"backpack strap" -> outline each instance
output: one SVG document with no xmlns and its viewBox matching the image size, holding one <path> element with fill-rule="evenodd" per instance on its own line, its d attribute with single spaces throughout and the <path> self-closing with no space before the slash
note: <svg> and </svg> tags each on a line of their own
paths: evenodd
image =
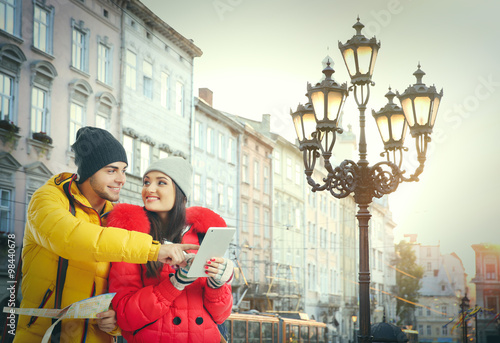
<svg viewBox="0 0 500 343">
<path fill-rule="evenodd" d="M 58 266 L 56 281 L 55 296 L 54 309 L 61 309 L 62 299 L 62 295 L 66 278 L 66 274 L 68 266 L 68 260 L 63 258 L 59 255 Z M 73 200 L 73 197 L 70 192 L 70 188 L 73 181 L 72 179 L 70 182 L 65 183 L 62 187 L 69 202 L 69 210 L 72 215 L 75 216 L 76 212 Z M 61 320 L 54 328 L 51 337 L 51 343 L 59 343 L 61 334 L 62 324 Z M 52 321 L 54 323 L 58 320 L 54 318 Z"/>
</svg>

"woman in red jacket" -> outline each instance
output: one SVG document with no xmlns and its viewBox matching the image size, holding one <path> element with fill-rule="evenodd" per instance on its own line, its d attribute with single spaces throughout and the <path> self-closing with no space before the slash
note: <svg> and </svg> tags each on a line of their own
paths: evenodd
<svg viewBox="0 0 500 343">
<path fill-rule="evenodd" d="M 188 253 L 185 265 L 176 269 L 168 265 L 150 261 L 145 265 L 113 262 L 109 277 L 109 291 L 117 293 L 111 303 L 117 315 L 117 322 L 127 343 L 140 342 L 154 343 L 159 342 L 220 342 L 220 336 L 217 324 L 221 324 L 230 315 L 232 307 L 232 296 L 230 283 L 233 273 L 233 263 L 223 258 L 210 259 L 205 266 L 207 277 L 197 278 L 188 278 L 187 274 L 194 255 Z M 144 174 L 142 196 L 145 207 L 123 204 L 116 205 L 108 219 L 108 225 L 150 233 L 154 239 L 176 243 L 187 242 L 199 244 L 201 238 L 211 226 L 226 226 L 224 220 L 209 209 L 197 207 L 185 209 L 186 197 L 190 194 L 192 169 L 189 163 L 181 157 L 168 157 L 152 164 Z"/>
</svg>

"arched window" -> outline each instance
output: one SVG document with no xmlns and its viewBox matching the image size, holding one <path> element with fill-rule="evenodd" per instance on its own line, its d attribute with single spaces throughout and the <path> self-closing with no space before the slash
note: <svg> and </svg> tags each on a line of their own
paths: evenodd
<svg viewBox="0 0 500 343">
<path fill-rule="evenodd" d="M 113 110 L 115 108 L 117 103 L 116 100 L 112 94 L 107 92 L 102 92 L 96 95 L 96 113 L 95 126 L 109 131 Z"/>
<path fill-rule="evenodd" d="M 16 124 L 18 118 L 17 113 L 18 109 L 18 105 L 17 101 L 19 88 L 19 82 L 21 66 L 26 60 L 24 53 L 17 46 L 10 44 L 1 44 L 0 47 L 0 120 L 7 120 Z"/>
<path fill-rule="evenodd" d="M 51 93 L 53 81 L 57 75 L 57 71 L 52 64 L 46 61 L 36 61 L 31 64 L 31 97 L 30 134 L 42 132 L 50 136 L 50 115 Z"/>
<path fill-rule="evenodd" d="M 74 81 L 69 84 L 70 94 L 70 107 L 69 111 L 70 115 L 69 128 L 69 147 L 73 144 L 76 138 L 76 133 L 84 124 L 86 120 L 86 114 L 87 102 L 89 97 L 93 92 L 91 87 L 89 83 L 84 80 L 80 79 L 75 81 Z"/>
</svg>

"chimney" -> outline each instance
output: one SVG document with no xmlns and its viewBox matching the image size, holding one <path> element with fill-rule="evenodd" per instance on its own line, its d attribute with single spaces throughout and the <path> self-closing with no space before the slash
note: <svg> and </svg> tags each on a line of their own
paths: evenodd
<svg viewBox="0 0 500 343">
<path fill-rule="evenodd" d="M 271 115 L 269 114 L 263 114 L 262 117 L 262 127 L 267 131 L 265 132 L 270 132 L 270 119 Z"/>
<path fill-rule="evenodd" d="M 211 107 L 212 107 L 213 101 L 213 93 L 210 89 L 206 88 L 199 88 L 199 98 L 203 100 Z"/>
</svg>

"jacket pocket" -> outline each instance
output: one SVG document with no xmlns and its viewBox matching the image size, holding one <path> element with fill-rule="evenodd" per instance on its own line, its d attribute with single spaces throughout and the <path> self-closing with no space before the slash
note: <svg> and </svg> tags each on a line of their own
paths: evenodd
<svg viewBox="0 0 500 343">
<path fill-rule="evenodd" d="M 41 304 L 37 307 L 40 308 L 44 308 L 45 305 L 53 292 L 54 291 L 50 288 L 48 288 L 44 295 Z M 37 316 L 32 316 L 30 319 L 30 320 L 27 325 L 28 329 L 33 323 L 35 323 L 38 318 Z"/>
</svg>

